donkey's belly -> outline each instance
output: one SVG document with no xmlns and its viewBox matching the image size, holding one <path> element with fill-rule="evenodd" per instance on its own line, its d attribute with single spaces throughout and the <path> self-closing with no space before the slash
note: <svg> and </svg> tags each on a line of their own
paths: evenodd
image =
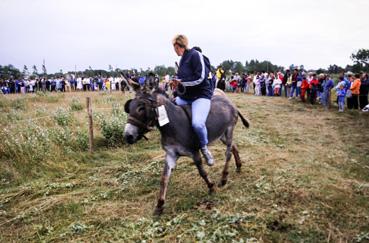
<svg viewBox="0 0 369 243">
<path fill-rule="evenodd" d="M 212 101 L 211 109 L 206 122 L 208 133 L 209 143 L 220 138 L 228 128 L 232 127 L 236 124 L 237 118 L 237 111 L 233 105 L 227 100 L 221 97 L 215 97 Z"/>
</svg>

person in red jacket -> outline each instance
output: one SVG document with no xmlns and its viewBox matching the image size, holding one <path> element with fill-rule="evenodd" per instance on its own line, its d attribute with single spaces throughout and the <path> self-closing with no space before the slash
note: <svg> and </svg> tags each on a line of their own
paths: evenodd
<svg viewBox="0 0 369 243">
<path fill-rule="evenodd" d="M 308 88 L 309 90 L 309 84 L 305 75 L 304 74 L 301 86 L 301 93 L 300 95 L 302 102 L 305 102 L 305 94 L 307 90 Z"/>
<path fill-rule="evenodd" d="M 315 73 L 311 76 L 313 76 L 313 79 L 311 81 L 309 86 L 310 90 L 310 103 L 313 104 L 315 103 L 317 95 L 318 88 L 319 82 L 317 78 L 316 79 L 316 75 Z"/>
</svg>

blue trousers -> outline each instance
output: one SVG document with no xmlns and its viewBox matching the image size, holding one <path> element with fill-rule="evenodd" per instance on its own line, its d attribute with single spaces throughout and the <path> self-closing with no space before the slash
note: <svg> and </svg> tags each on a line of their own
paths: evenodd
<svg viewBox="0 0 369 243">
<path fill-rule="evenodd" d="M 201 148 L 208 144 L 208 138 L 206 124 L 206 120 L 210 110 L 211 102 L 209 99 L 203 98 L 199 98 L 195 100 L 186 100 L 179 98 L 181 97 L 176 97 L 175 101 L 177 105 L 191 105 L 192 109 L 192 126 L 200 141 L 200 144 Z"/>
<path fill-rule="evenodd" d="M 324 90 L 322 94 L 321 92 L 321 102 L 323 106 L 327 107 L 328 105 L 329 92 L 326 90 L 325 91 Z"/>
<path fill-rule="evenodd" d="M 345 101 L 345 96 L 338 96 L 338 103 L 339 109 L 340 111 L 344 111 Z"/>
<path fill-rule="evenodd" d="M 290 97 L 294 97 L 293 96 L 296 91 L 296 97 L 298 97 L 297 90 L 297 86 L 296 85 L 292 85 L 291 88 Z"/>
</svg>

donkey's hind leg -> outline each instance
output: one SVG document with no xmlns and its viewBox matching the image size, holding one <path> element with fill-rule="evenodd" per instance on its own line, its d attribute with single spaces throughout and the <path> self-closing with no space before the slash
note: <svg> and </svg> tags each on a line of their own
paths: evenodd
<svg viewBox="0 0 369 243">
<path fill-rule="evenodd" d="M 231 147 L 231 151 L 234 156 L 236 167 L 236 172 L 241 172 L 242 162 L 240 158 L 238 149 L 236 145 L 232 143 Z M 227 139 L 225 133 L 220 139 L 223 143 L 223 144 L 227 145 L 227 149 L 226 154 L 226 159 L 228 158 L 227 156 L 230 156 L 230 154 L 227 154 L 228 150 Z M 227 164 L 227 159 L 226 162 Z M 230 160 L 230 157 L 229 158 Z"/>
<path fill-rule="evenodd" d="M 225 156 L 226 157 L 225 164 L 223 169 L 222 176 L 221 180 L 218 185 L 220 187 L 224 186 L 227 182 L 229 171 L 228 173 L 229 162 L 231 158 L 232 154 L 231 152 L 232 146 L 232 134 L 233 128 L 228 128 L 220 140 L 226 145 L 226 149 Z"/>
<path fill-rule="evenodd" d="M 232 152 L 234 156 L 235 160 L 236 168 L 236 172 L 240 173 L 241 171 L 241 169 L 242 163 L 240 158 L 238 149 L 236 145 L 234 143 L 232 146 Z"/>
<path fill-rule="evenodd" d="M 199 151 L 195 151 L 193 155 L 193 159 L 196 166 L 201 177 L 203 178 L 207 185 L 209 190 L 209 194 L 213 193 L 215 191 L 214 188 L 214 183 L 209 180 L 207 173 L 204 169 L 203 166 L 201 156 Z"/>
</svg>

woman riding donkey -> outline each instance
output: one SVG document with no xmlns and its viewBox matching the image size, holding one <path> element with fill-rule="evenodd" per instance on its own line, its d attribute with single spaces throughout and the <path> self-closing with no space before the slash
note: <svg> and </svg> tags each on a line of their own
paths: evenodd
<svg viewBox="0 0 369 243">
<path fill-rule="evenodd" d="M 203 167 L 200 150 L 205 157 L 209 165 L 213 164 L 214 160 L 207 148 L 207 144 L 219 140 L 226 146 L 225 162 L 219 186 L 223 186 L 227 183 L 229 162 L 233 153 L 236 165 L 236 171 L 240 173 L 242 164 L 237 147 L 233 141 L 233 133 L 239 116 L 244 126 L 249 128 L 249 123 L 222 91 L 216 89 L 213 96 L 213 80 L 208 79 L 209 65 L 207 58 L 194 49 L 188 49 L 188 40 L 183 36 L 176 36 L 173 42 L 176 53 L 182 57 L 179 67 L 178 76 L 173 82 L 177 89 L 176 105 L 164 94 L 155 89 L 150 91 L 147 86 L 141 87 L 136 83 L 136 97 L 127 101 L 125 105 L 125 110 L 128 115 L 124 133 L 124 137 L 127 143 L 132 144 L 137 142 L 156 126 L 159 130 L 161 138 L 161 145 L 165 152 L 165 162 L 160 184 L 160 190 L 155 212 L 158 216 L 163 212 L 166 195 L 170 177 L 179 157 L 184 156 L 192 158 L 200 175 L 206 183 L 210 194 L 215 191 L 215 185 L 209 178 Z M 192 115 L 188 114 L 186 109 L 178 105 L 192 104 Z M 127 79 L 134 85 L 134 81 Z M 188 122 L 191 116 L 192 123 Z"/>
<path fill-rule="evenodd" d="M 188 40 L 186 36 L 182 35 L 176 35 L 172 42 L 176 54 L 181 57 L 176 78 L 172 82 L 175 87 L 182 86 L 184 92 L 178 92 L 178 95 L 175 99 L 176 104 L 181 106 L 186 105 L 191 105 L 192 111 L 192 126 L 200 142 L 201 151 L 206 160 L 207 164 L 211 167 L 214 163 L 214 159 L 207 146 L 208 144 L 208 138 L 207 129 L 205 124 L 210 110 L 212 97 L 214 88 L 209 78 L 210 66 L 209 60 L 205 57 L 196 48 L 188 49 Z"/>
</svg>

